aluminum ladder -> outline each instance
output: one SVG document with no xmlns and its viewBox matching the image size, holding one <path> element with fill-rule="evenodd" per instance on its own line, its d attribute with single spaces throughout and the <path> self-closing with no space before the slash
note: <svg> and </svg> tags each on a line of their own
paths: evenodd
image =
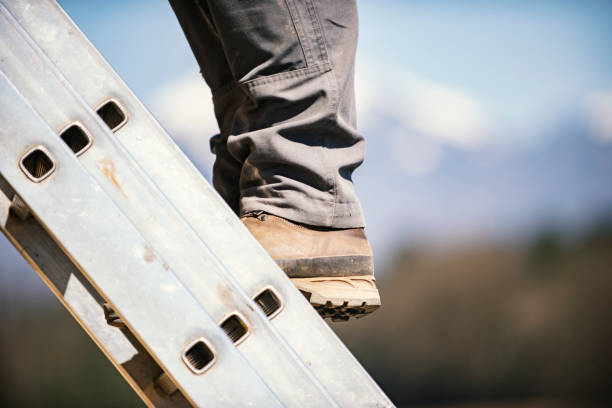
<svg viewBox="0 0 612 408">
<path fill-rule="evenodd" d="M 0 228 L 148 406 L 165 407 L 204 406 L 392 406 L 391 402 L 287 278 L 55 1 L 1 0 L 0 13 Z M 126 323 L 122 328 L 109 326 L 103 312 L 105 303 Z"/>
</svg>

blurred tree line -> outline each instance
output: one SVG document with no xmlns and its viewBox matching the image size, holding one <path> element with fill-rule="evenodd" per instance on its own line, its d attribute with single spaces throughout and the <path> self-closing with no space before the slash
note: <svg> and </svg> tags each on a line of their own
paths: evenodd
<svg viewBox="0 0 612 408">
<path fill-rule="evenodd" d="M 411 247 L 401 250 L 379 284 L 384 306 L 370 317 L 345 324 L 331 325 L 398 406 L 488 406 L 532 408 L 608 406 L 612 400 L 612 326 L 609 315 L 612 309 L 612 217 L 605 217 L 584 235 L 569 237 L 547 230 L 528 243 L 496 244 L 469 244 L 448 251 Z M 57 406 L 120 407 L 144 406 L 103 355 L 58 302 L 15 302 L 13 297 L 10 304 L 2 300 L 3 318 L 0 340 L 3 353 L 0 368 L 0 406 L 12 407 Z"/>
<path fill-rule="evenodd" d="M 335 330 L 394 401 L 401 404 L 421 405 L 471 401 L 493 401 L 554 399 L 576 407 L 607 406 L 612 402 L 612 248 L 612 217 L 604 217 L 582 236 L 565 237 L 551 230 L 545 230 L 533 241 L 521 244 L 467 246 L 446 251 L 430 252 L 425 249 L 408 248 L 399 253 L 388 274 L 380 284 L 384 306 L 370 318 L 347 325 L 334 324 Z"/>
</svg>

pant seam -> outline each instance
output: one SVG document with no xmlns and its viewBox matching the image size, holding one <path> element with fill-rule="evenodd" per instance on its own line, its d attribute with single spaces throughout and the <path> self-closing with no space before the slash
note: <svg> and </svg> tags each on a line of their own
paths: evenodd
<svg viewBox="0 0 612 408">
<path fill-rule="evenodd" d="M 312 52 L 311 47 L 308 43 L 309 43 L 308 38 L 305 34 L 301 19 L 298 11 L 293 0 L 285 0 L 285 4 L 288 10 L 299 42 L 303 53 L 305 62 L 307 67 L 312 66 L 316 64 L 312 56 Z"/>
<path fill-rule="evenodd" d="M 324 34 L 316 8 L 315 4 L 313 0 L 305 0 L 306 5 L 314 35 L 318 48 L 318 58 L 331 66 L 331 62 L 329 58 L 325 42 Z M 329 141 L 327 134 L 324 130 L 322 136 L 320 152 L 321 162 L 323 167 L 328 175 L 328 182 L 331 187 L 331 198 L 329 204 L 331 208 L 331 216 L 329 222 L 332 226 L 336 217 L 336 206 L 338 194 L 337 187 L 336 178 L 331 168 L 327 164 L 325 157 L 325 150 L 328 149 Z M 338 103 L 338 91 L 332 66 L 331 72 L 333 81 L 326 75 L 325 81 L 327 82 L 330 93 L 330 115 L 336 115 Z M 324 129 L 330 128 L 327 124 Z"/>
<path fill-rule="evenodd" d="M 329 60 L 327 51 L 325 43 L 325 38 L 323 32 L 314 3 L 314 1 L 310 0 L 305 1 L 312 25 L 314 31 L 315 37 L 319 51 L 319 59 L 326 62 L 330 62 Z"/>
<path fill-rule="evenodd" d="M 262 85 L 278 82 L 284 80 L 297 78 L 311 74 L 328 72 L 331 68 L 330 63 L 322 63 L 310 67 L 302 68 L 295 70 L 287 71 L 275 74 L 265 76 L 238 83 L 245 86 L 250 89 Z"/>
<path fill-rule="evenodd" d="M 326 81 L 328 82 L 328 86 L 330 90 L 330 112 L 331 120 L 324 123 L 324 128 L 331 129 L 334 122 L 333 118 L 337 116 L 338 102 L 339 97 L 338 92 L 337 82 L 333 68 L 326 76 Z M 333 225 L 335 220 L 338 200 L 338 188 L 336 179 L 336 175 L 329 171 L 332 189 L 332 195 L 333 199 L 331 203 L 332 207 L 331 219 L 330 223 Z M 327 142 L 322 149 L 328 149 Z M 325 141 L 327 141 L 327 137 L 325 136 Z M 328 134 L 325 131 L 324 134 Z"/>
</svg>

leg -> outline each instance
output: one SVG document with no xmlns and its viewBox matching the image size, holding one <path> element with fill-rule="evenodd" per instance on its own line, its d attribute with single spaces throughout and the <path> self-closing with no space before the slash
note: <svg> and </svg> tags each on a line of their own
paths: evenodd
<svg viewBox="0 0 612 408">
<path fill-rule="evenodd" d="M 210 1 L 172 2 L 203 73 L 212 89 L 220 135 L 212 140 L 216 155 L 214 181 L 224 198 L 236 195 L 225 190 L 236 190 L 232 178 L 238 181 L 240 214 L 261 210 L 304 224 L 340 228 L 364 227 L 362 211 L 351 181 L 352 172 L 363 160 L 365 143 L 355 126 L 353 83 L 354 56 L 357 37 L 357 20 L 356 7 L 353 1 L 322 0 L 295 0 L 246 2 L 242 0 Z"/>
<path fill-rule="evenodd" d="M 351 175 L 364 158 L 365 140 L 356 130 L 353 75 L 357 32 L 357 9 L 353 0 L 289 0 L 279 1 L 209 0 L 171 1 L 212 93 L 220 132 L 210 143 L 215 153 L 214 184 L 220 193 L 243 218 L 245 224 L 302 291 L 323 311 L 333 317 L 343 318 L 351 314 L 369 313 L 380 304 L 373 276 L 372 254 L 363 230 L 364 222 L 361 207 L 354 191 Z"/>
<path fill-rule="evenodd" d="M 231 119 L 223 113 L 231 109 L 223 104 L 231 101 L 226 98 L 220 101 L 221 95 L 225 95 L 227 90 L 235 87 L 235 80 L 225 56 L 222 44 L 212 22 L 206 3 L 195 0 L 171 0 L 170 2 L 196 58 L 205 79 L 212 92 L 216 118 L 221 130 L 228 127 L 227 120 Z M 242 164 L 229 153 L 227 147 L 228 132 L 223 132 L 212 137 L 210 143 L 212 151 L 216 157 L 213 169 L 213 184 L 215 188 L 231 208 L 237 213 L 239 212 L 239 182 Z"/>
</svg>

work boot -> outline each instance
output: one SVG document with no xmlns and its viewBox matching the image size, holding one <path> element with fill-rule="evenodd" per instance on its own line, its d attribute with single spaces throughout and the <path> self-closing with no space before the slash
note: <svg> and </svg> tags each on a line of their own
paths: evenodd
<svg viewBox="0 0 612 408">
<path fill-rule="evenodd" d="M 343 229 L 322 228 L 295 223 L 280 217 L 258 211 L 243 215 L 241 219 L 250 231 L 320 314 L 323 318 L 330 318 L 334 321 L 348 320 L 352 316 L 359 318 L 376 310 L 381 304 L 373 273 L 373 256 L 363 228 Z"/>
</svg>

